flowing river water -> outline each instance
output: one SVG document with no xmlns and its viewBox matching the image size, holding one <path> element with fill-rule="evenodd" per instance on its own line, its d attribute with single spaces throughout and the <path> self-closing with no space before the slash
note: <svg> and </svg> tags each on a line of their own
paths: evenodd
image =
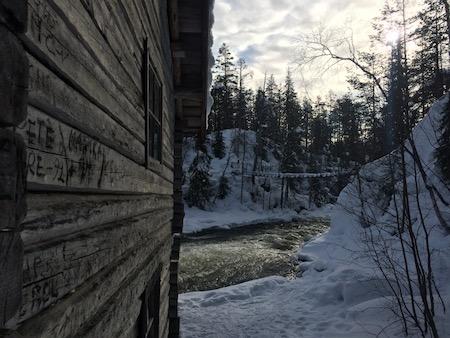
<svg viewBox="0 0 450 338">
<path fill-rule="evenodd" d="M 180 292 L 200 291 L 209 290 L 236 284 L 255 279 L 275 275 L 280 275 L 294 278 L 298 271 L 298 262 L 296 258 L 296 254 L 302 245 L 316 235 L 325 231 L 329 226 L 329 221 L 322 219 L 315 220 L 302 220 L 293 222 L 252 225 L 235 228 L 227 230 L 221 229 L 212 229 L 193 234 L 183 236 L 181 246 L 179 284 Z"/>
</svg>

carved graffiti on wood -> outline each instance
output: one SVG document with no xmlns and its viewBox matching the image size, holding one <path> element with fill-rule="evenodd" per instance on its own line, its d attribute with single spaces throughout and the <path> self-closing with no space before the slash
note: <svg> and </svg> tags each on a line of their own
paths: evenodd
<svg viewBox="0 0 450 338">
<path fill-rule="evenodd" d="M 23 303 L 20 313 L 20 321 L 25 320 L 65 295 L 101 269 L 115 260 L 123 254 L 134 248 L 150 248 L 160 244 L 166 236 L 170 235 L 170 227 L 166 225 L 170 222 L 171 214 L 170 209 L 165 211 L 158 211 L 141 218 L 137 218 L 119 223 L 110 228 L 106 228 L 99 232 L 60 243 L 53 243 L 53 245 L 41 250 L 33 250 L 26 252 L 24 261 L 23 270 L 24 287 L 23 292 Z M 153 226 L 149 226 L 150 221 Z"/>
<path fill-rule="evenodd" d="M 28 181 L 32 182 L 62 186 L 75 187 L 102 188 L 104 183 L 113 184 L 119 171 L 115 168 L 114 160 L 110 158 L 108 149 L 98 142 L 82 133 L 63 124 L 49 117 L 35 109 L 30 108 L 28 118 L 19 128 L 27 145 L 27 173 Z"/>
<path fill-rule="evenodd" d="M 46 48 L 51 54 L 59 59 L 62 63 L 68 58 L 70 54 L 68 50 L 58 39 L 55 35 L 55 31 L 58 29 L 59 21 L 53 11 L 49 6 L 46 1 L 38 0 L 29 0 L 30 24 L 30 32 L 36 41 Z"/>
</svg>

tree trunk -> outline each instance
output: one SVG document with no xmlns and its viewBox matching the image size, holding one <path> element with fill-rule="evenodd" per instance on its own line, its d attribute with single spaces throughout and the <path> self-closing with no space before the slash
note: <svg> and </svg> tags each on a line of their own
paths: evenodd
<svg viewBox="0 0 450 338">
<path fill-rule="evenodd" d="M 447 33 L 449 41 L 450 44 L 450 6 L 448 0 L 441 0 L 445 8 L 446 19 L 447 29 Z M 449 63 L 450 61 L 450 47 L 448 52 L 449 54 Z"/>
<path fill-rule="evenodd" d="M 242 166 L 241 179 L 241 183 L 240 200 L 241 204 L 243 203 L 243 199 L 244 181 L 245 165 L 246 147 L 246 133 L 244 129 L 243 144 L 243 151 Z"/>
</svg>

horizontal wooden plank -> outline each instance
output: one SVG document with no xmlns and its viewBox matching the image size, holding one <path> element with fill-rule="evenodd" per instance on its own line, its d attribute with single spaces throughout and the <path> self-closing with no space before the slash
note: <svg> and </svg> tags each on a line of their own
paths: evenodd
<svg viewBox="0 0 450 338">
<path fill-rule="evenodd" d="M 109 264 L 113 264 L 121 256 L 130 250 L 141 245 L 151 245 L 155 247 L 163 242 L 170 231 L 170 223 L 171 214 L 170 210 L 162 210 L 153 212 L 142 216 L 108 224 L 76 235 L 70 236 L 63 240 L 56 240 L 52 242 L 25 248 L 23 280 L 24 285 L 23 294 L 23 301 L 19 320 L 24 321 L 64 296 L 87 280 Z"/>
<path fill-rule="evenodd" d="M 31 55 L 28 55 L 30 62 L 30 74 L 29 97 L 30 103 L 44 111 L 48 114 L 82 131 L 93 138 L 98 140 L 140 164 L 145 164 L 145 149 L 144 144 L 140 141 L 124 127 L 74 89 L 68 85 Z"/>
<path fill-rule="evenodd" d="M 94 24 L 110 46 L 119 61 L 130 75 L 132 77 L 136 79 L 141 79 L 142 57 L 142 52 L 135 46 L 128 27 L 123 18 L 123 14 L 118 12 L 120 9 L 118 8 L 116 0 L 110 1 L 92 1 L 90 6 L 83 4 L 85 10 L 89 12 Z M 138 88 L 140 88 L 141 84 L 138 84 Z"/>
<path fill-rule="evenodd" d="M 27 0 L 2 0 L 0 3 L 0 22 L 5 24 L 16 33 L 22 33 L 26 30 L 27 10 Z"/>
<path fill-rule="evenodd" d="M 29 23 L 28 31 L 24 36 L 23 41 L 29 52 L 54 71 L 67 82 L 68 82 L 92 101 L 105 110 L 114 118 L 135 134 L 140 141 L 144 140 L 145 133 L 143 111 L 141 107 L 132 104 L 113 83 L 108 75 L 93 57 L 57 11 L 45 1 L 35 0 L 29 0 Z"/>
<path fill-rule="evenodd" d="M 168 40 L 163 42 L 160 35 L 156 31 L 155 26 L 156 22 L 148 22 L 147 17 L 138 10 L 138 5 L 132 0 L 125 1 L 121 0 L 118 0 L 123 8 L 124 15 L 127 20 L 131 30 L 140 47 L 140 50 L 143 50 L 143 43 L 146 37 L 148 38 L 149 46 L 150 59 L 164 85 L 164 92 L 169 91 L 172 86 L 172 71 L 171 56 L 163 56 L 161 52 L 162 50 L 162 43 L 166 43 L 169 48 L 170 41 Z"/>
<path fill-rule="evenodd" d="M 160 27 L 155 18 L 155 13 L 150 13 L 148 16 L 155 19 L 146 21 L 136 19 L 143 17 L 143 14 L 136 12 L 137 7 L 130 3 L 119 0 L 110 0 L 107 5 L 100 1 L 92 3 L 92 13 L 99 28 L 106 37 L 111 37 L 107 39 L 110 42 L 119 36 L 123 38 L 122 48 L 132 54 L 134 58 L 139 58 L 139 68 L 140 70 L 142 60 L 141 59 L 143 48 L 142 42 L 145 37 L 149 37 L 151 63 L 156 67 L 163 84 L 163 114 L 165 119 L 172 121 L 174 117 L 174 105 L 172 85 L 171 61 L 171 53 L 169 41 L 169 36 L 161 36 Z M 152 4 L 148 4 L 144 1 L 143 3 L 144 7 L 153 8 Z M 124 44 L 129 48 L 123 48 Z M 135 20 L 130 20 L 131 16 Z"/>
<path fill-rule="evenodd" d="M 159 257 L 147 266 L 143 266 L 142 270 L 137 272 L 128 279 L 129 283 L 125 284 L 110 300 L 102 310 L 98 312 L 93 320 L 91 320 L 92 324 L 88 326 L 82 331 L 78 333 L 77 337 L 82 338 L 95 338 L 103 336 L 112 337 L 125 337 L 137 320 L 133 311 L 140 302 L 140 297 L 152 276 L 157 269 L 161 267 L 161 263 L 167 265 L 168 259 L 167 246 L 160 251 Z M 167 295 L 161 294 L 161 306 L 166 302 Z M 168 319 L 167 316 L 160 316 L 160 323 L 166 323 Z"/>
<path fill-rule="evenodd" d="M 47 193 L 29 193 L 27 197 L 28 213 L 22 225 L 24 229 L 22 233 L 22 237 L 26 246 L 51 240 L 88 229 L 102 224 L 125 219 L 160 209 L 171 209 L 173 204 L 172 196 L 154 194 L 148 195 L 132 195 L 128 196 L 116 195 L 102 195 Z"/>
<path fill-rule="evenodd" d="M 30 320 L 26 322 L 18 329 L 18 333 L 25 337 L 41 338 L 54 337 L 62 338 L 78 336 L 74 332 L 80 332 L 79 337 L 85 337 L 83 328 L 92 324 L 93 316 L 101 310 L 119 289 L 132 293 L 138 298 L 152 273 L 156 270 L 160 262 L 156 257 L 161 257 L 162 253 L 170 251 L 169 234 L 159 245 L 154 241 L 150 240 L 134 249 L 128 254 L 117 260 L 115 265 L 111 265 L 100 272 L 81 286 L 75 293 L 69 295 L 49 309 L 40 313 Z M 137 274 L 141 278 L 136 278 Z"/>
<path fill-rule="evenodd" d="M 166 143 L 171 143 L 171 136 L 173 132 L 174 106 L 171 66 L 170 62 L 171 58 L 169 40 L 168 36 L 161 41 L 161 37 L 158 26 L 154 21 L 145 20 L 146 15 L 137 11 L 137 8 L 143 8 L 139 2 L 134 3 L 125 2 L 118 0 L 111 0 L 106 7 L 102 2 L 96 2 L 92 4 L 92 8 L 93 16 L 97 18 L 105 36 L 111 35 L 111 31 L 115 32 L 114 36 L 125 34 L 124 40 L 128 42 L 135 42 L 127 45 L 133 55 L 142 55 L 142 44 L 145 37 L 149 38 L 151 61 L 157 70 L 163 84 L 163 111 L 164 121 L 168 120 L 167 125 L 163 122 L 164 127 L 169 133 L 168 140 L 162 140 Z M 154 17 L 155 12 L 150 15 Z M 173 149 L 169 145 L 168 149 Z"/>
<path fill-rule="evenodd" d="M 135 71 L 131 75 L 124 66 L 124 60 L 119 60 L 105 38 L 99 31 L 81 2 L 69 0 L 59 0 L 53 2 L 65 16 L 72 26 L 72 31 L 75 31 L 86 47 L 90 50 L 93 57 L 109 76 L 114 83 L 119 92 L 125 94 L 134 107 L 140 107 L 139 112 L 143 114 L 144 110 L 142 93 L 141 89 L 142 85 L 142 80 L 141 73 Z M 115 27 L 111 27 L 112 33 L 109 37 L 118 35 L 118 31 Z"/>
<path fill-rule="evenodd" d="M 0 105 L 2 109 L 0 116 L 0 125 L 5 126 L 15 126 L 22 122 L 26 117 L 27 89 L 29 77 L 28 72 L 28 61 L 24 50 L 20 42 L 14 34 L 10 32 L 7 28 L 0 24 L 0 62 L 1 66 L 0 75 Z M 8 0 L 7 4 L 14 7 Z M 2 10 L 0 6 L 0 14 Z"/>
<path fill-rule="evenodd" d="M 33 107 L 29 107 L 28 119 L 18 128 L 18 132 L 24 136 L 28 153 L 27 165 L 28 169 L 27 180 L 31 183 L 39 184 L 43 190 L 47 187 L 65 189 L 86 189 L 90 191 L 150 193 L 172 194 L 173 189 L 172 184 L 173 177 L 165 179 L 130 160 L 124 156 L 98 142 L 87 135 L 47 115 Z"/>
</svg>

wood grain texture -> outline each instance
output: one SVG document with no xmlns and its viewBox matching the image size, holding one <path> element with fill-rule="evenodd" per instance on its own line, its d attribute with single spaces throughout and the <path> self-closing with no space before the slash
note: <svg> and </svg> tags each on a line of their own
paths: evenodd
<svg viewBox="0 0 450 338">
<path fill-rule="evenodd" d="M 27 17 L 27 9 L 28 9 L 26 0 L 2 0 L 0 3 L 0 22 L 4 23 L 13 31 L 17 33 L 22 33 L 26 30 L 27 24 L 26 25 Z"/>
<path fill-rule="evenodd" d="M 74 89 L 68 85 L 46 67 L 36 60 L 33 56 L 29 55 L 30 65 L 30 83 L 29 102 L 53 117 L 62 121 L 81 130 L 91 137 L 95 138 L 139 164 L 145 164 L 145 149 L 144 144 L 140 141 L 124 127 Z"/>
<path fill-rule="evenodd" d="M 145 138 L 145 132 L 143 114 L 140 107 L 132 103 L 111 80 L 110 76 L 92 55 L 79 38 L 68 24 L 66 19 L 46 1 L 38 0 L 29 0 L 29 27 L 23 41 L 29 52 L 54 71 L 67 82 L 73 86 L 100 107 L 104 109 L 114 118 L 133 133 L 142 142 Z"/>
<path fill-rule="evenodd" d="M 140 74 L 136 72 L 132 77 L 128 72 L 118 58 L 96 26 L 80 1 L 60 0 L 56 1 L 50 0 L 54 5 L 54 7 L 59 9 L 67 19 L 68 25 L 72 27 L 71 31 L 76 31 L 79 35 L 80 40 L 93 57 L 115 85 L 118 92 L 123 93 L 136 109 L 136 111 L 143 114 L 143 102 L 141 88 L 142 84 Z M 110 27 L 113 31 L 113 35 L 118 35 L 116 27 Z"/>
<path fill-rule="evenodd" d="M 24 50 L 14 34 L 9 31 L 6 27 L 0 24 L 0 104 L 1 108 L 0 121 L 0 126 L 16 126 L 24 120 L 26 116 L 28 78 L 28 61 Z"/>
<path fill-rule="evenodd" d="M 168 171 L 166 180 L 159 175 L 148 170 L 85 134 L 51 117 L 30 106 L 27 120 L 19 127 L 18 132 L 24 136 L 28 152 L 27 159 L 27 182 L 36 184 L 34 189 L 84 190 L 89 191 L 151 193 L 155 192 L 168 195 L 172 194 L 172 173 Z"/>
<path fill-rule="evenodd" d="M 160 243 L 166 237 L 167 225 L 171 217 L 170 209 L 153 212 L 142 216 L 138 216 L 125 220 L 104 225 L 79 234 L 75 234 L 64 239 L 25 248 L 23 304 L 20 313 L 20 321 L 26 320 L 76 288 L 105 267 L 113 263 L 128 251 L 140 245 L 144 245 L 149 242 Z"/>
<path fill-rule="evenodd" d="M 26 184 L 25 176 L 26 170 L 25 165 L 26 161 L 25 148 L 24 142 L 22 138 L 11 130 L 4 128 L 0 128 L 0 210 L 1 214 L 0 221 L 0 229 L 10 229 L 16 231 L 20 231 L 20 224 L 23 220 L 26 214 L 26 198 L 25 200 Z"/>
<path fill-rule="evenodd" d="M 22 235 L 25 245 L 29 247 L 32 245 L 58 239 L 62 240 L 69 235 L 82 232 L 101 224 L 123 220 L 134 216 L 148 213 L 155 210 L 166 209 L 172 209 L 173 202 L 171 196 L 154 194 L 146 195 L 100 195 L 48 193 L 29 193 L 27 197 L 28 211 L 27 216 L 22 224 L 24 228 Z"/>
<path fill-rule="evenodd" d="M 140 297 L 143 293 L 145 288 L 153 275 L 163 262 L 167 262 L 170 248 L 167 244 L 161 249 L 157 258 L 153 259 L 150 264 L 142 266 L 142 270 L 138 270 L 128 278 L 128 283 L 118 290 L 116 294 L 96 315 L 93 319 L 91 325 L 87 326 L 84 330 L 78 333 L 77 337 L 82 338 L 87 337 L 92 338 L 96 338 L 104 334 L 109 337 L 120 337 L 127 336 L 133 329 L 134 325 L 138 318 L 136 315 L 136 310 L 141 305 Z M 161 326 L 167 323 L 167 317 L 166 312 L 161 306 L 160 319 Z M 161 305 L 165 304 L 167 295 L 160 293 Z M 167 269 L 167 264 L 164 264 L 163 270 Z"/>
<path fill-rule="evenodd" d="M 8 327 L 8 322 L 13 318 L 20 307 L 22 299 L 22 273 L 23 251 L 23 244 L 19 232 L 0 232 L 0 274 L 1 278 L 0 283 L 0 328 Z"/>
<path fill-rule="evenodd" d="M 25 170 L 25 148 L 23 140 L 12 131 L 5 128 L 0 128 L 0 239 L 0 328 L 5 327 L 8 321 L 13 318 L 21 303 L 23 247 L 22 240 L 20 236 L 21 224 L 26 214 L 26 204 L 25 193 L 26 189 Z"/>
<path fill-rule="evenodd" d="M 165 235 L 161 234 L 161 240 L 150 239 L 131 250 L 115 261 L 114 265 L 109 266 L 87 281 L 73 294 L 69 295 L 52 307 L 27 321 L 18 329 L 18 333 L 24 337 L 55 337 L 62 338 L 75 336 L 77 332 L 83 332 L 80 336 L 84 337 L 84 327 L 93 323 L 89 320 L 94 319 L 96 314 L 116 295 L 117 290 L 125 290 L 125 292 L 133 292 L 132 286 L 137 284 L 142 285 L 146 283 L 159 262 L 158 257 L 163 257 L 162 252 L 170 251 L 169 241 L 170 233 L 169 227 L 163 227 Z M 135 278 L 136 274 L 143 272 L 141 278 Z"/>
</svg>

